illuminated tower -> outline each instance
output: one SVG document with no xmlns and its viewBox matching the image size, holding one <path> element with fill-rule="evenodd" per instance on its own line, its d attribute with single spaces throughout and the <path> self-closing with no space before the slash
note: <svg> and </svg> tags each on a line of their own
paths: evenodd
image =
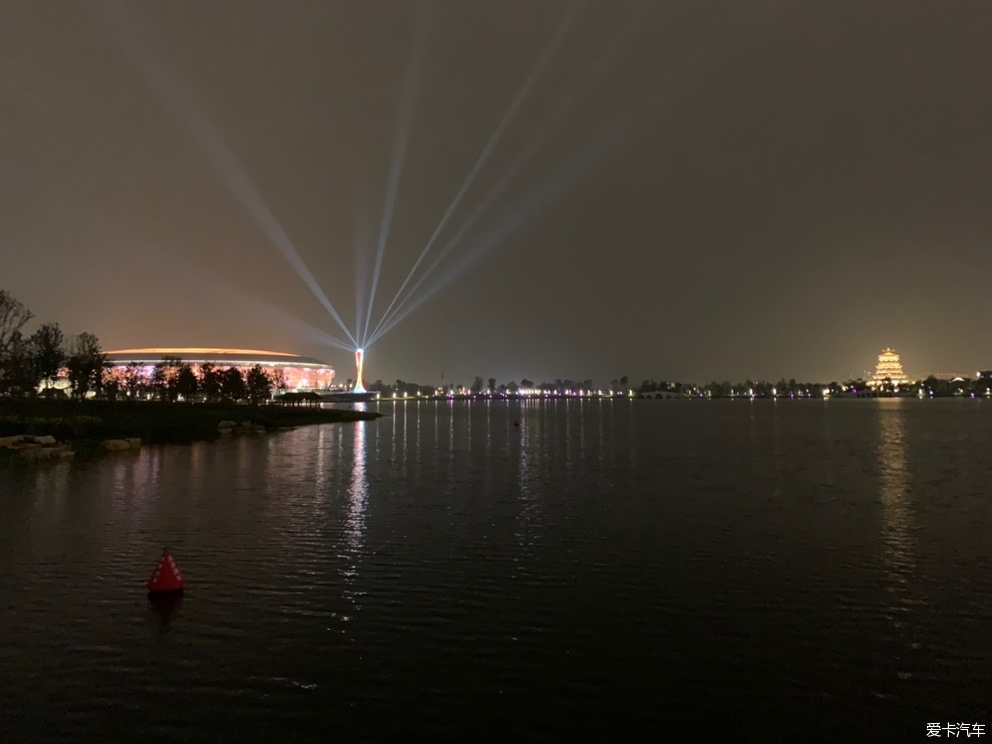
<svg viewBox="0 0 992 744">
<path fill-rule="evenodd" d="M 363 383 L 363 359 L 364 353 L 362 349 L 358 349 L 355 353 L 356 365 L 356 380 L 353 391 L 357 393 L 362 393 L 366 392 Z"/>
<path fill-rule="evenodd" d="M 909 383 L 909 381 L 900 362 L 900 356 L 891 349 L 887 347 L 878 357 L 878 361 L 875 372 L 872 378 L 871 383 L 875 385 L 879 385 L 889 381 L 893 384 L 897 385 Z"/>
</svg>

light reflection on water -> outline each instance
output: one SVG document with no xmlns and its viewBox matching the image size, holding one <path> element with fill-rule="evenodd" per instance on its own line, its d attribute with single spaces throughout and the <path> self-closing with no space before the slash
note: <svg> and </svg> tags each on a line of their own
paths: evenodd
<svg viewBox="0 0 992 744">
<path fill-rule="evenodd" d="M 540 491 L 541 476 L 540 469 L 540 443 L 539 436 L 540 428 L 521 424 L 522 432 L 516 427 L 508 433 L 513 436 L 519 453 L 517 472 L 520 504 L 515 534 L 520 551 L 520 558 L 528 557 L 531 553 L 531 549 L 541 540 L 542 502 Z"/>
<path fill-rule="evenodd" d="M 368 483 L 366 469 L 366 430 L 370 422 L 360 421 L 354 424 L 354 440 L 352 448 L 351 481 L 348 493 L 349 498 L 346 525 L 346 534 L 349 549 L 356 561 L 362 550 L 365 525 L 365 515 L 368 498 Z"/>
<path fill-rule="evenodd" d="M 903 399 L 879 400 L 879 422 L 877 452 L 880 483 L 880 499 L 882 506 L 882 556 L 889 585 L 886 590 L 891 594 L 890 618 L 895 628 L 905 627 L 905 614 L 915 605 L 923 602 L 914 597 L 914 576 L 917 564 L 914 536 L 914 517 L 909 498 L 910 475 L 905 426 L 905 408 L 908 402 Z"/>
<path fill-rule="evenodd" d="M 352 424 L 354 440 L 352 446 L 351 477 L 345 523 L 346 565 L 342 572 L 345 587 L 342 596 L 352 604 L 355 611 L 360 610 L 361 597 L 364 593 L 359 587 L 359 571 L 364 549 L 369 490 L 366 463 L 367 454 L 366 445 L 367 428 L 371 422 L 359 421 Z M 341 618 L 346 621 L 352 619 L 348 614 Z"/>
<path fill-rule="evenodd" d="M 992 659 L 987 643 L 992 578 L 989 540 L 992 425 L 985 409 L 913 401 L 805 402 L 637 401 L 495 402 L 482 406 L 450 401 L 376 404 L 389 418 L 179 447 L 147 447 L 138 453 L 14 472 L 0 482 L 0 716 L 16 741 L 43 724 L 49 741 L 78 741 L 96 726 L 111 740 L 128 738 L 128 731 L 164 731 L 171 740 L 214 741 L 202 721 L 277 739 L 291 726 L 300 739 L 463 740 L 481 732 L 504 740 L 659 739 L 707 730 L 715 718 L 761 734 L 777 716 L 794 717 L 789 740 L 802 740 L 811 720 L 827 739 L 901 732 L 913 721 L 980 717 L 986 706 Z M 143 587 L 163 542 L 169 542 L 190 584 L 180 613 L 150 623 Z"/>
</svg>

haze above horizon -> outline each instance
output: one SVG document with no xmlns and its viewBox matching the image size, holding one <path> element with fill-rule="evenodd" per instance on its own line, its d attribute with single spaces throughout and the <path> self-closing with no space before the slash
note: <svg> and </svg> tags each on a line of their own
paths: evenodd
<svg viewBox="0 0 992 744">
<path fill-rule="evenodd" d="M 0 145 L 0 283 L 44 321 L 59 321 L 67 332 L 93 331 L 107 348 L 170 347 L 273 349 L 328 361 L 343 373 L 355 364 L 348 348 L 373 339 L 365 379 L 537 379 L 838 380 L 870 370 L 882 348 L 893 347 L 913 373 L 992 368 L 992 331 L 987 320 L 987 277 L 992 269 L 992 212 L 988 210 L 992 144 L 983 122 L 992 121 L 991 7 L 987 3 L 846 2 L 819 9 L 777 3 L 415 2 L 150 2 L 135 6 L 96 0 L 78 4 L 10 3 L 0 9 L 0 94 L 9 103 Z"/>
</svg>

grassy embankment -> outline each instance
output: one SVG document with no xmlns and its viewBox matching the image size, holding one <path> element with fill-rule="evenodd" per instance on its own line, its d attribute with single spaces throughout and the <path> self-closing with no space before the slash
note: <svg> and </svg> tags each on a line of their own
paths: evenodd
<svg viewBox="0 0 992 744">
<path fill-rule="evenodd" d="M 354 410 L 270 405 L 257 407 L 233 404 L 195 404 L 146 401 L 85 401 L 28 399 L 0 399 L 0 437 L 22 434 L 49 435 L 81 452 L 97 449 L 102 440 L 140 437 L 143 443 L 186 443 L 220 437 L 217 427 L 221 421 L 252 422 L 272 431 L 280 428 L 323 423 L 351 422 L 378 418 L 382 414 Z"/>
</svg>

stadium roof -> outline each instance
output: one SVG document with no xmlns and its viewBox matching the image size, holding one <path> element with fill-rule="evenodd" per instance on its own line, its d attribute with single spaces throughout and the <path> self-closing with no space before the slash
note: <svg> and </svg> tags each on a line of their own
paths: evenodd
<svg viewBox="0 0 992 744">
<path fill-rule="evenodd" d="M 329 368 L 330 366 L 318 360 L 289 353 L 247 349 L 231 349 L 190 347 L 188 348 L 150 348 L 117 350 L 104 352 L 108 361 L 115 364 L 155 364 L 167 357 L 178 357 L 184 362 L 194 364 L 211 363 L 228 365 L 251 366 L 255 364 L 266 366 L 311 367 Z"/>
</svg>

